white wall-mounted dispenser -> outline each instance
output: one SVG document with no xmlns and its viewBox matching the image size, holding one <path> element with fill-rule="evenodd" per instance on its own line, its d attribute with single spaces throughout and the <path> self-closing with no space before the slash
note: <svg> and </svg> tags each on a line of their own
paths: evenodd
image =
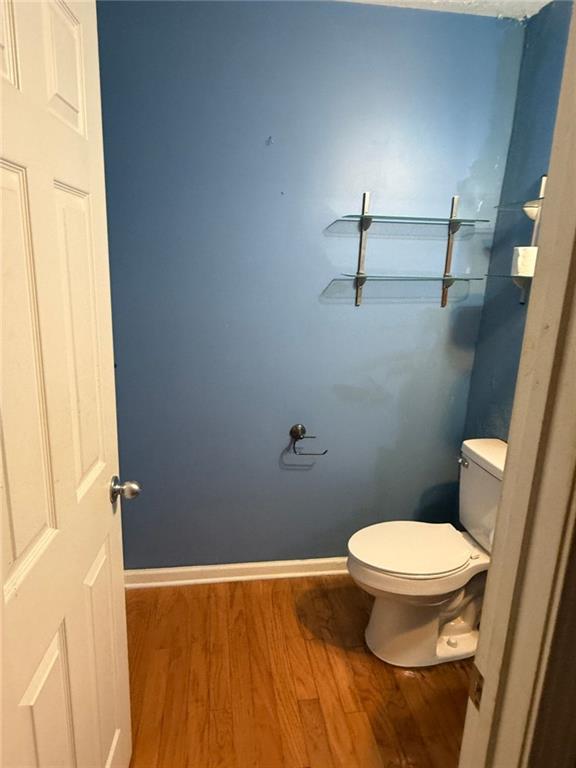
<svg viewBox="0 0 576 768">
<path fill-rule="evenodd" d="M 533 277 L 535 269 L 538 251 L 538 246 L 522 246 L 514 248 L 511 274 L 512 276 Z"/>
<path fill-rule="evenodd" d="M 530 246 L 522 246 L 514 247 L 511 271 L 512 279 L 521 290 L 520 304 L 525 304 L 532 277 L 534 276 L 538 252 L 537 244 L 539 231 L 542 206 L 544 200 L 547 178 L 545 174 L 541 179 L 539 194 L 537 200 L 531 200 L 523 204 L 522 209 L 527 216 L 534 222 Z"/>
</svg>

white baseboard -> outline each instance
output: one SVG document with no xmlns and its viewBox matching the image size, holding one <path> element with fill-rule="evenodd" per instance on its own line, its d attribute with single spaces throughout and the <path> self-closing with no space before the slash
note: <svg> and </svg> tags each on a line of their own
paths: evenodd
<svg viewBox="0 0 576 768">
<path fill-rule="evenodd" d="M 346 573 L 346 557 L 327 558 L 223 564 L 219 565 L 211 565 L 125 570 L 124 575 L 126 588 L 156 587 L 264 579 L 294 578 L 299 577 L 333 575 Z"/>
</svg>

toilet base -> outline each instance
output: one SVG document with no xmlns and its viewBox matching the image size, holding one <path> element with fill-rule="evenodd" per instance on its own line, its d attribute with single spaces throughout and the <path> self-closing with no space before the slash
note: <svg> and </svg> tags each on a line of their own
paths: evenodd
<svg viewBox="0 0 576 768">
<path fill-rule="evenodd" d="M 365 634 L 366 644 L 371 652 L 380 659 L 392 665 L 407 668 L 426 667 L 448 662 L 460 660 L 472 657 L 475 655 L 478 642 L 478 631 L 474 630 L 458 638 L 458 646 L 455 648 L 448 645 L 447 638 L 440 638 L 437 644 L 436 654 L 432 657 L 427 657 L 409 661 L 397 655 L 383 655 L 378 646 L 373 646 L 370 641 L 368 630 Z"/>
<path fill-rule="evenodd" d="M 365 636 L 368 647 L 377 657 L 391 664 L 403 667 L 424 667 L 471 657 L 475 654 L 478 641 L 478 629 L 485 577 L 484 572 L 472 579 L 465 587 L 450 594 L 427 599 L 393 595 L 380 592 L 376 597 Z"/>
</svg>

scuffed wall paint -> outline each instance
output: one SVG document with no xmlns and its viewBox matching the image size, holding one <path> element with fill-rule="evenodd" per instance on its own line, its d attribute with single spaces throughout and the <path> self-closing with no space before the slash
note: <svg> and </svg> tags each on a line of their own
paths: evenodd
<svg viewBox="0 0 576 768">
<path fill-rule="evenodd" d="M 452 193 L 462 194 L 462 215 L 493 214 L 499 195 L 510 132 L 524 30 L 519 23 L 488 18 L 335 3 L 203 3 L 105 2 L 98 6 L 121 462 L 123 475 L 139 478 L 145 488 L 137 506 L 125 511 L 123 523 L 127 567 L 145 567 L 341 555 L 353 530 L 379 520 L 405 518 L 449 520 L 455 515 L 457 466 L 482 296 L 477 288 L 466 302 L 443 310 L 436 304 L 366 302 L 360 309 L 326 300 L 323 292 L 332 279 L 356 266 L 357 237 L 332 237 L 325 230 L 339 215 L 358 212 L 363 190 L 373 192 L 373 212 L 446 217 Z M 443 240 L 370 238 L 367 255 L 369 270 L 439 274 L 445 257 Z M 292 423 L 303 421 L 328 455 L 298 470 L 283 452 Z M 485 273 L 491 235 L 465 242 L 455 253 L 454 272 Z"/>
</svg>

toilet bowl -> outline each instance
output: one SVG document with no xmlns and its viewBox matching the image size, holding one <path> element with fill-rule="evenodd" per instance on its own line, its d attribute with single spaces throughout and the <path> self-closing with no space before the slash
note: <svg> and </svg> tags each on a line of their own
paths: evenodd
<svg viewBox="0 0 576 768">
<path fill-rule="evenodd" d="M 435 524 L 413 521 L 389 521 L 369 526 L 352 535 L 348 544 L 348 570 L 357 585 L 376 598 L 365 635 L 368 647 L 377 656 L 388 663 L 405 667 L 427 666 L 473 656 L 477 648 L 479 622 L 506 453 L 506 444 L 499 440 L 469 440 L 462 445 L 460 491 L 460 520 L 467 530 L 462 532 L 449 523 Z"/>
<path fill-rule="evenodd" d="M 491 558 L 469 535 L 456 530 L 451 524 L 431 524 L 407 521 L 380 523 L 361 530 L 349 542 L 348 570 L 356 583 L 375 598 L 370 620 L 365 634 L 367 645 L 374 654 L 385 661 L 400 666 L 425 666 L 472 656 L 476 649 L 481 602 L 486 572 Z"/>
</svg>

